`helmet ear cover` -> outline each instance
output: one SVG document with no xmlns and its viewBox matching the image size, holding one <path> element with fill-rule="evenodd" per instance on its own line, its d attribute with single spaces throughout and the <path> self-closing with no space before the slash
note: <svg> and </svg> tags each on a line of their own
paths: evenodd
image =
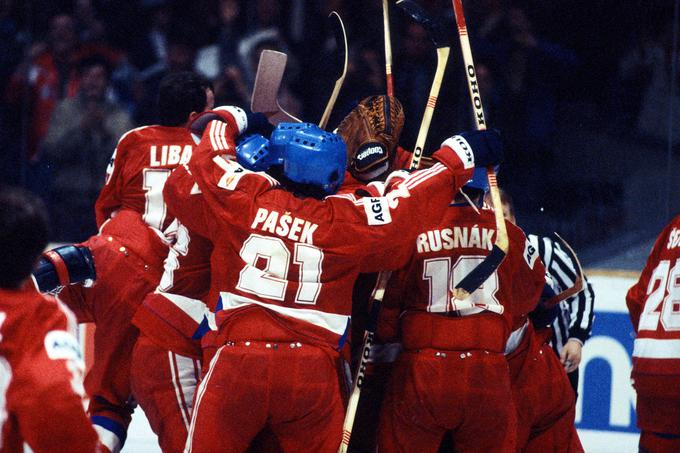
<svg viewBox="0 0 680 453">
<path fill-rule="evenodd" d="M 281 159 L 272 152 L 271 152 L 269 140 L 263 136 L 258 134 L 254 134 L 248 136 L 239 143 L 236 154 L 238 163 L 248 170 L 255 171 L 267 171 L 272 165 L 281 165 Z"/>
</svg>

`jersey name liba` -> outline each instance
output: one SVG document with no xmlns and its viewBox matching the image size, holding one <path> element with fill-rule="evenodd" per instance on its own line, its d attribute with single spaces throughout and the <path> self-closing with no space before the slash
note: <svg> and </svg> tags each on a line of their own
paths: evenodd
<svg viewBox="0 0 680 453">
<path fill-rule="evenodd" d="M 451 250 L 455 248 L 477 248 L 481 249 L 492 250 L 493 246 L 493 236 L 496 230 L 488 228 L 481 228 L 476 225 L 469 227 L 456 227 L 433 230 L 419 234 L 416 240 L 418 254 L 419 253 L 437 252 L 443 250 Z"/>
<path fill-rule="evenodd" d="M 270 211 L 264 208 L 259 208 L 251 225 L 251 229 L 259 229 L 295 241 L 313 245 L 313 234 L 319 225 L 303 219 L 291 216 L 289 212 L 285 212 L 282 216 L 278 211 Z"/>
<path fill-rule="evenodd" d="M 192 146 L 187 144 L 183 146 L 177 145 L 162 145 L 159 150 L 155 144 L 150 147 L 150 166 L 154 167 L 171 165 L 186 164 L 190 160 L 192 152 Z"/>
</svg>

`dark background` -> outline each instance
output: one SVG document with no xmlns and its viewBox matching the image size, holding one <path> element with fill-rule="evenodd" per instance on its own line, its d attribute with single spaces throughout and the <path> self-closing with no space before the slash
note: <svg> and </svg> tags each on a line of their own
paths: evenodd
<svg viewBox="0 0 680 453">
<path fill-rule="evenodd" d="M 655 236 L 680 208 L 674 189 L 678 186 L 677 157 L 680 139 L 680 78 L 673 71 L 674 1 L 518 1 L 482 0 L 464 2 L 471 42 L 489 125 L 502 131 L 508 157 L 499 174 L 500 184 L 511 193 L 517 206 L 519 224 L 530 232 L 558 231 L 582 253 L 585 262 L 593 264 Z M 2 183 L 29 187 L 53 206 L 56 165 L 49 159 L 40 134 L 35 132 L 36 108 L 48 128 L 51 110 L 38 99 L 51 96 L 54 105 L 78 92 L 80 60 L 93 56 L 105 58 L 111 71 L 105 99 L 128 114 L 133 125 L 152 124 L 157 116 L 153 106 L 158 80 L 170 70 L 199 68 L 214 81 L 218 102 L 247 106 L 259 48 L 275 48 L 289 53 L 283 107 L 307 121 L 319 121 L 335 80 L 332 34 L 325 17 L 334 9 L 344 18 L 350 49 L 350 70 L 328 126 L 334 128 L 360 98 L 385 91 L 382 15 L 380 0 L 256 0 L 18 1 L 0 0 L 0 143 Z M 390 2 L 395 93 L 404 105 L 407 120 L 401 143 L 406 148 L 413 146 L 436 64 L 435 50 L 425 33 Z M 421 4 L 451 25 L 451 56 L 425 149 L 431 152 L 447 137 L 460 130 L 474 128 L 450 1 L 421 0 Z M 53 230 L 54 241 L 78 241 L 90 234 L 88 227 L 77 232 Z M 34 80 L 51 57 L 53 84 Z M 55 31 L 55 17 L 60 16 L 73 32 Z M 61 207 L 51 217 L 72 215 Z M 108 156 L 114 149 L 96 149 Z"/>
</svg>

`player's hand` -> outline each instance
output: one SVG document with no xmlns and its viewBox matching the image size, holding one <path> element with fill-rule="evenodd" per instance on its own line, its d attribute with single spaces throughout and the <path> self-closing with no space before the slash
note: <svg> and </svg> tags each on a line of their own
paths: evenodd
<svg viewBox="0 0 680 453">
<path fill-rule="evenodd" d="M 489 129 L 490 130 L 470 131 L 462 132 L 447 139 L 442 144 L 442 148 L 449 148 L 455 152 L 464 163 L 474 160 L 474 167 L 485 167 L 499 165 L 503 159 L 503 147 L 500 134 L 497 130 Z"/>
<path fill-rule="evenodd" d="M 567 373 L 570 373 L 577 369 L 580 363 L 582 355 L 582 343 L 578 340 L 573 338 L 568 340 L 566 344 L 563 347 L 560 354 L 560 359 Z"/>
</svg>

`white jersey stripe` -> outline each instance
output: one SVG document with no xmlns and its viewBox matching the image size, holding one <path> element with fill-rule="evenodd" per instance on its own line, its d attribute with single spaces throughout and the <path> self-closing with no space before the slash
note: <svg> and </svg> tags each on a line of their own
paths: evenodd
<svg viewBox="0 0 680 453">
<path fill-rule="evenodd" d="M 680 358 L 680 340 L 659 339 L 641 338 L 637 338 L 634 343 L 633 357 L 655 359 L 676 359 Z"/>
<path fill-rule="evenodd" d="M 175 294 L 171 293 L 160 292 L 156 291 L 170 301 L 177 307 L 190 317 L 194 321 L 199 324 L 205 319 L 209 310 L 205 304 L 202 301 Z"/>
<path fill-rule="evenodd" d="M 218 123 L 217 121 L 211 121 L 210 126 L 209 135 L 211 143 L 212 148 L 214 149 L 218 149 L 217 144 L 215 140 L 215 137 L 214 132 Z"/>
<path fill-rule="evenodd" d="M 221 297 L 223 309 L 228 310 L 242 307 L 251 304 L 258 305 L 282 315 L 312 324 L 330 331 L 338 335 L 344 335 L 350 316 L 328 313 L 312 309 L 292 308 L 269 304 L 227 292 L 221 292 Z"/>
<path fill-rule="evenodd" d="M 177 362 L 174 359 L 174 353 L 168 351 L 169 366 L 171 371 L 172 381 L 175 392 L 178 405 L 183 420 L 188 433 L 189 427 L 189 415 L 186 402 L 184 399 L 182 385 L 178 376 Z"/>
</svg>

